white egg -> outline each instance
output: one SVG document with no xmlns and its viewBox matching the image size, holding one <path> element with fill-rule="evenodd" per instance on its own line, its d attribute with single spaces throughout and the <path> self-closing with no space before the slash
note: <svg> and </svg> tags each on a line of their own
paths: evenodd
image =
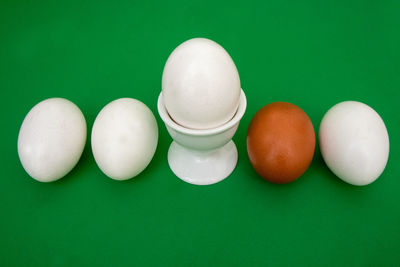
<svg viewBox="0 0 400 267">
<path fill-rule="evenodd" d="M 331 171 L 344 181 L 351 184 L 360 186 L 369 184 L 376 180 L 381 174 L 385 168 L 389 154 L 389 138 L 387 130 L 383 121 L 376 111 L 367 105 L 360 102 L 352 101 L 346 101 L 333 106 L 324 116 L 321 122 L 319 132 L 319 142 L 323 158 Z"/>
<path fill-rule="evenodd" d="M 51 98 L 43 101 L 34 106 L 25 117 L 20 129 L 18 139 L 18 152 L 20 160 L 26 172 L 35 179 L 42 182 L 50 182 L 60 179 L 73 169 L 81 156 L 86 142 L 86 121 L 80 109 L 74 104 L 68 100 L 61 98 Z"/>
<path fill-rule="evenodd" d="M 162 89 L 165 106 L 170 116 L 179 124 L 185 127 L 195 129 L 208 129 L 217 127 L 222 125 L 229 121 L 234 115 L 238 107 L 241 88 L 239 75 L 236 67 L 233 61 L 227 52 L 217 43 L 208 39 L 202 38 L 195 38 L 187 41 L 178 46 L 170 55 L 165 65 L 162 78 Z"/>
<path fill-rule="evenodd" d="M 97 116 L 92 129 L 91 142 L 93 154 L 96 162 L 100 169 L 109 177 L 116 180 L 124 180 L 132 178 L 142 172 L 149 164 L 156 150 L 158 139 L 158 130 L 157 123 L 153 114 L 147 106 L 138 100 L 129 98 L 121 98 L 110 103 L 103 108 Z"/>
</svg>

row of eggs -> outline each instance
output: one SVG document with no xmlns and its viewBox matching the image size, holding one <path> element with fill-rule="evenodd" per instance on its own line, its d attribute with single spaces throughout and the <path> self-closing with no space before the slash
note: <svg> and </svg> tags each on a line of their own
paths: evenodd
<svg viewBox="0 0 400 267">
<path fill-rule="evenodd" d="M 170 55 L 165 65 L 162 80 L 162 89 L 165 107 L 170 117 L 177 123 L 185 128 L 194 130 L 213 129 L 227 123 L 235 114 L 238 108 L 241 89 L 239 75 L 235 65 L 228 53 L 218 44 L 208 39 L 196 38 L 182 43 Z M 327 112 L 320 125 L 319 138 L 322 155 L 329 168 L 340 178 L 354 185 L 365 185 L 371 183 L 384 171 L 389 153 L 389 140 L 386 128 L 380 116 L 370 107 L 359 102 L 347 101 L 336 105 Z M 52 98 L 40 102 L 27 114 L 21 127 L 18 139 L 18 151 L 21 162 L 28 174 L 39 181 L 48 182 L 56 180 L 66 175 L 78 162 L 84 148 L 86 139 L 86 124 L 83 114 L 76 105 L 66 99 Z M 247 138 L 247 148 L 250 161 L 258 174 L 269 181 L 277 183 L 288 183 L 300 177 L 310 165 L 315 150 L 315 135 L 312 123 L 304 111 L 291 103 L 277 102 L 268 105 L 258 111 L 250 123 Z M 150 109 L 140 101 L 129 98 L 122 98 L 109 103 L 100 111 L 93 125 L 91 140 L 93 154 L 99 168 L 108 176 L 117 180 L 124 180 L 134 177 L 144 170 L 150 162 L 155 152 L 158 140 L 158 130 L 156 121 Z"/>
<path fill-rule="evenodd" d="M 387 164 L 389 153 L 389 139 L 386 127 L 383 121 L 376 111 L 364 103 L 353 101 L 344 101 L 330 108 L 321 121 L 319 131 L 319 143 L 323 159 L 332 172 L 347 183 L 360 186 L 370 184 L 380 176 Z M 276 102 L 265 106 L 257 112 L 250 123 L 247 135 L 247 147 L 249 158 L 256 172 L 269 181 L 277 183 L 288 183 L 294 181 L 306 171 L 312 160 L 315 148 L 315 137 L 314 128 L 309 118 L 305 112 L 293 104 L 282 102 Z"/>
<path fill-rule="evenodd" d="M 84 149 L 86 141 L 86 122 L 83 114 L 75 104 L 65 98 L 51 98 L 43 101 L 34 106 L 25 118 L 20 129 L 18 140 L 18 153 L 22 164 L 27 173 L 36 180 L 43 182 L 50 182 L 60 179 L 73 169 L 79 160 Z M 150 109 L 140 101 L 130 98 L 121 98 L 110 103 L 103 108 L 98 115 L 93 125 L 91 139 L 92 151 L 96 162 L 102 171 L 111 178 L 118 180 L 124 180 L 134 177 L 144 170 L 150 162 L 155 152 L 158 141 L 158 129 L 156 120 Z"/>
</svg>

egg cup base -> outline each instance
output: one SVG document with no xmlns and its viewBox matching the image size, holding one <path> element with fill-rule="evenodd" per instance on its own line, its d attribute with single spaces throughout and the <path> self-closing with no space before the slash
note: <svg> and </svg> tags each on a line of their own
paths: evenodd
<svg viewBox="0 0 400 267">
<path fill-rule="evenodd" d="M 203 151 L 195 150 L 182 146 L 173 140 L 169 148 L 168 155 L 168 162 L 171 169 L 176 176 L 185 182 L 196 185 L 209 185 L 220 182 L 226 178 L 232 173 L 236 166 L 238 158 L 238 152 L 236 146 L 233 141 L 230 141 L 222 147 L 216 149 Z"/>
<path fill-rule="evenodd" d="M 238 153 L 235 144 L 231 141 L 245 112 L 247 104 L 246 97 L 242 89 L 238 108 L 233 118 L 223 125 L 211 129 L 197 130 L 186 128 L 176 123 L 169 115 L 164 104 L 162 91 L 159 96 L 157 106 L 159 114 L 173 140 L 168 152 L 168 162 L 171 169 L 177 177 L 186 182 L 196 185 L 207 185 L 216 183 L 228 177 L 235 169 L 238 158 Z"/>
</svg>

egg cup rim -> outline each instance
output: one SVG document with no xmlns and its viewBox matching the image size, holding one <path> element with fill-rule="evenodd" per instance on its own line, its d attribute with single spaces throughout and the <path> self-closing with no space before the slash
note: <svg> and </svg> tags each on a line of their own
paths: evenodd
<svg viewBox="0 0 400 267">
<path fill-rule="evenodd" d="M 176 131 L 187 135 L 196 136 L 202 136 L 215 135 L 224 132 L 228 130 L 234 126 L 240 121 L 244 114 L 247 106 L 247 102 L 245 94 L 242 88 L 241 90 L 238 107 L 234 115 L 229 121 L 222 125 L 214 128 L 208 129 L 195 129 L 187 128 L 176 123 L 170 116 L 164 104 L 162 90 L 159 95 L 157 104 L 158 112 L 161 118 L 165 124 Z"/>
</svg>

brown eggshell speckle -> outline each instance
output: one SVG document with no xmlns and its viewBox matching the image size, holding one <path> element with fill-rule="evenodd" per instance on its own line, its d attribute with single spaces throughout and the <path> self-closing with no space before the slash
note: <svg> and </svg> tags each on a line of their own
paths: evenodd
<svg viewBox="0 0 400 267">
<path fill-rule="evenodd" d="M 275 102 L 265 106 L 258 111 L 253 118 L 249 126 L 247 134 L 247 149 L 250 161 L 256 172 L 262 177 L 270 182 L 282 184 L 292 182 L 302 175 L 308 168 L 313 158 L 315 147 L 315 132 L 311 121 L 305 112 L 297 106 L 293 104 L 284 102 Z"/>
</svg>

